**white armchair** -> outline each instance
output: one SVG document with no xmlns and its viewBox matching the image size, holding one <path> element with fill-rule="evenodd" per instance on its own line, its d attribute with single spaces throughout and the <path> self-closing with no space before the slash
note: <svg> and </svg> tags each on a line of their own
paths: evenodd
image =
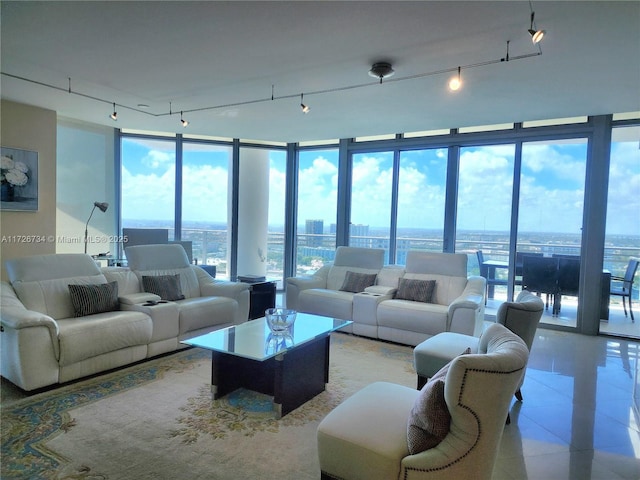
<svg viewBox="0 0 640 480">
<path fill-rule="evenodd" d="M 318 450 L 322 479 L 361 480 L 375 480 L 462 479 L 487 480 L 491 478 L 511 399 L 524 373 L 529 353 L 526 345 L 520 338 L 502 325 L 493 324 L 482 334 L 477 354 L 460 355 L 451 362 L 444 378 L 443 400 L 451 417 L 447 434 L 445 425 L 444 438 L 434 447 L 411 455 L 408 438 L 409 418 L 417 399 L 428 392 L 386 382 L 376 382 L 362 389 L 338 406 L 323 419 L 317 430 Z"/>
</svg>

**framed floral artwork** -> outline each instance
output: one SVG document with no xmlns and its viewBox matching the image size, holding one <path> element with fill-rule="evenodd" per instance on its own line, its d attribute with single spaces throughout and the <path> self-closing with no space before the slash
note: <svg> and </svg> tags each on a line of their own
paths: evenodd
<svg viewBox="0 0 640 480">
<path fill-rule="evenodd" d="M 38 152 L 6 147 L 0 147 L 1 159 L 0 189 L 1 197 L 0 210 L 5 211 L 38 211 Z"/>
</svg>

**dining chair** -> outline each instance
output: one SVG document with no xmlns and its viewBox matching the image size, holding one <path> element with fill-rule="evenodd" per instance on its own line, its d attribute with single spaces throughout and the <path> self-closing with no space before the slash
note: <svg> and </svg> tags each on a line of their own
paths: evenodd
<svg viewBox="0 0 640 480">
<path fill-rule="evenodd" d="M 632 297 L 634 278 L 640 262 L 638 258 L 631 257 L 628 262 L 624 277 L 616 276 L 611 276 L 611 282 L 617 282 L 610 287 L 610 295 L 621 296 L 622 300 L 625 317 L 627 316 L 627 312 L 625 303 L 625 299 L 628 299 L 629 307 L 629 312 L 633 323 L 635 321 L 632 309 Z"/>
<path fill-rule="evenodd" d="M 545 308 L 548 309 L 550 301 L 552 302 L 553 315 L 557 314 L 556 307 L 556 303 L 558 292 L 558 273 L 559 259 L 552 257 L 523 256 L 522 289 L 541 294 L 546 294 Z"/>
<path fill-rule="evenodd" d="M 578 256 L 558 255 L 553 255 L 553 257 L 558 258 L 558 283 L 556 300 L 557 304 L 555 309 L 557 314 L 560 312 L 563 295 L 575 297 L 579 296 L 580 259 Z"/>
<path fill-rule="evenodd" d="M 507 281 L 503 279 L 496 278 L 495 273 L 495 266 L 491 266 L 487 264 L 481 249 L 476 252 L 477 255 L 478 263 L 480 271 L 480 275 L 486 279 L 486 286 L 487 292 L 485 296 L 485 304 L 491 293 L 491 298 L 493 298 L 493 291 L 495 286 L 500 285 L 507 285 Z"/>
</svg>

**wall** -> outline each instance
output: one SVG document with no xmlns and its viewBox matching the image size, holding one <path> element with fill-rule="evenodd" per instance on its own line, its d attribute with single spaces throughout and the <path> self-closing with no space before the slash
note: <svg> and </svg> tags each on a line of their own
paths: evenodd
<svg viewBox="0 0 640 480">
<path fill-rule="evenodd" d="M 56 232 L 57 240 L 56 253 L 82 253 L 84 249 L 84 236 L 85 226 L 90 215 L 94 202 L 108 202 L 110 208 L 104 213 L 95 208 L 87 228 L 88 232 L 87 253 L 93 255 L 109 252 L 115 255 L 117 251 L 117 237 L 113 236 L 117 229 L 117 216 L 114 159 L 114 140 L 115 132 L 113 128 L 62 118 L 58 118 L 57 145 L 57 219 Z"/>
<path fill-rule="evenodd" d="M 8 259 L 39 254 L 51 254 L 56 252 L 55 235 L 56 231 L 56 112 L 13 102 L 2 100 L 0 104 L 0 136 L 2 146 L 29 150 L 38 152 L 38 189 L 39 203 L 37 212 L 22 212 L 0 211 L 0 235 L 2 239 L 0 246 L 1 279 L 6 281 L 6 271 L 3 263 Z"/>
</svg>

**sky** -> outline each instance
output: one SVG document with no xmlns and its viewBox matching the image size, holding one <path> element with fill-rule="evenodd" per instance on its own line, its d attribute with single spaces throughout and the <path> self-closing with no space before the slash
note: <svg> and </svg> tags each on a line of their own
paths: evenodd
<svg viewBox="0 0 640 480">
<path fill-rule="evenodd" d="M 523 147 L 518 228 L 520 232 L 581 233 L 587 146 L 585 139 L 558 142 L 525 143 Z M 458 195 L 458 229 L 480 231 L 508 231 L 510 226 L 515 146 L 507 145 L 461 148 Z M 175 155 L 173 141 L 123 139 L 122 160 L 123 219 L 165 220 L 172 225 L 175 185 Z M 401 152 L 399 174 L 398 223 L 399 228 L 443 229 L 447 153 L 446 148 Z M 227 212 L 229 147 L 185 143 L 183 182 L 183 221 L 226 222 Z M 393 152 L 354 154 L 352 181 L 352 223 L 388 228 L 391 214 L 391 188 L 393 176 Z M 610 180 L 615 189 L 610 189 L 607 233 L 640 235 L 640 148 L 636 140 L 613 143 Z M 334 149 L 300 152 L 298 215 L 300 225 L 307 219 L 323 219 L 326 227 L 335 222 L 338 179 L 338 151 Z M 284 224 L 285 152 L 270 151 L 269 225 Z"/>
</svg>

